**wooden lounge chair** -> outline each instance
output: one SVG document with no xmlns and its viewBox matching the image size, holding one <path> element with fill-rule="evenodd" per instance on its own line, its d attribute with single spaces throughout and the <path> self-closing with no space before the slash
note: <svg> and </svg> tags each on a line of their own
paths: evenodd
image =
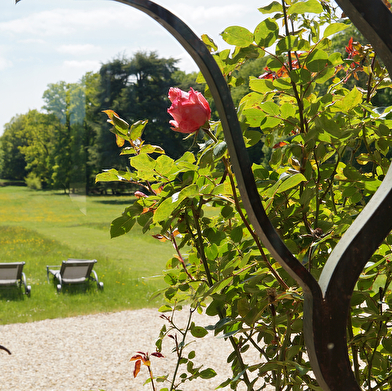
<svg viewBox="0 0 392 391">
<path fill-rule="evenodd" d="M 98 277 L 96 273 L 93 269 L 94 265 L 98 261 L 94 260 L 72 259 L 68 259 L 67 261 L 63 261 L 61 265 L 52 266 L 48 265 L 47 268 L 47 278 L 49 283 L 49 275 L 52 274 L 54 278 L 58 280 L 57 289 L 58 292 L 62 292 L 61 291 L 63 284 L 78 284 L 87 282 L 91 280 L 96 282 L 99 289 L 103 289 L 103 283 L 98 281 Z"/>
<path fill-rule="evenodd" d="M 0 287 L 7 287 L 16 285 L 17 286 L 22 287 L 22 283 L 24 286 L 24 290 L 26 295 L 30 296 L 31 290 L 31 286 L 27 285 L 26 280 L 25 273 L 24 275 L 23 268 L 26 262 L 15 262 L 11 263 L 0 263 Z"/>
</svg>

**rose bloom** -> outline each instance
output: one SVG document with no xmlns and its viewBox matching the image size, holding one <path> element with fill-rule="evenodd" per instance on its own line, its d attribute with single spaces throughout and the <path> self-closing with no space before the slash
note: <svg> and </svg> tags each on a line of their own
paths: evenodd
<svg viewBox="0 0 392 391">
<path fill-rule="evenodd" d="M 191 87 L 189 93 L 185 92 L 178 88 L 170 88 L 168 94 L 169 98 L 172 103 L 171 107 L 168 109 L 168 113 L 174 118 L 169 122 L 173 126 L 172 130 L 183 133 L 191 133 L 195 132 L 209 120 L 211 116 L 211 109 L 205 97 L 199 92 L 194 91 Z"/>
</svg>

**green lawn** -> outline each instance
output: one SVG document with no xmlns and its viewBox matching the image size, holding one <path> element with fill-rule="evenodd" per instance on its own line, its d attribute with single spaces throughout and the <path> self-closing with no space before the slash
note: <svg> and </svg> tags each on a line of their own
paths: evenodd
<svg viewBox="0 0 392 391">
<path fill-rule="evenodd" d="M 20 294 L 20 290 L 0 288 L 0 324 L 32 321 L 49 318 L 64 317 L 82 314 L 140 308 L 159 305 L 161 299 L 150 300 L 151 294 L 164 286 L 160 276 L 167 260 L 173 256 L 173 250 L 170 243 L 162 243 L 151 237 L 149 233 L 143 235 L 137 225 L 129 234 L 111 240 L 109 232 L 110 222 L 121 214 L 126 206 L 133 202 L 133 197 L 121 196 L 108 196 L 74 197 L 51 191 L 35 191 L 22 187 L 2 187 L 0 191 L 0 262 L 26 261 L 25 272 L 28 284 L 32 287 L 31 298 Z M 55 265 L 68 258 L 98 259 L 94 268 L 104 285 L 104 290 L 99 292 L 94 284 L 78 287 L 69 287 L 58 295 L 51 279 L 49 284 L 46 278 L 46 265 Z"/>
</svg>

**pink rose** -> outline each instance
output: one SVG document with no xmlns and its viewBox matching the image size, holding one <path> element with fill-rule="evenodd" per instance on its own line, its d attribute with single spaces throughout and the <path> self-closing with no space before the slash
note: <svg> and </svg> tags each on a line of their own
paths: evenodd
<svg viewBox="0 0 392 391">
<path fill-rule="evenodd" d="M 174 118 L 169 122 L 173 126 L 172 130 L 183 133 L 191 133 L 195 132 L 209 120 L 211 116 L 211 110 L 207 101 L 200 92 L 194 91 L 191 87 L 189 93 L 185 92 L 178 88 L 170 88 L 168 94 L 169 98 L 172 103 L 171 107 L 168 109 L 168 113 Z"/>
</svg>

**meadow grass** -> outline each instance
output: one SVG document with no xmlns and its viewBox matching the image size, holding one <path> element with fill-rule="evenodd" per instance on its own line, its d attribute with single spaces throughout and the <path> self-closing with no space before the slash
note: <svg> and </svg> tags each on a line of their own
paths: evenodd
<svg viewBox="0 0 392 391">
<path fill-rule="evenodd" d="M 0 288 L 0 324 L 35 321 L 44 319 L 158 306 L 163 300 L 159 297 L 150 301 L 151 295 L 165 286 L 161 277 L 167 260 L 171 258 L 174 252 L 169 243 L 162 243 L 153 238 L 149 233 L 143 234 L 137 225 L 126 235 L 111 240 L 109 230 L 111 221 L 122 214 L 125 207 L 133 202 L 134 198 L 126 196 L 106 196 L 74 197 L 51 191 L 35 191 L 22 187 L 2 187 L 0 191 L 0 262 L 11 262 L 22 261 L 26 262 L 24 269 L 28 283 L 32 288 L 31 298 L 20 293 L 24 290 Z M 94 283 L 78 286 L 65 287 L 62 293 L 58 294 L 52 278 L 47 282 L 46 265 L 59 265 L 66 258 L 97 259 L 97 263 L 94 268 L 104 285 L 104 291 L 99 291 Z"/>
</svg>

